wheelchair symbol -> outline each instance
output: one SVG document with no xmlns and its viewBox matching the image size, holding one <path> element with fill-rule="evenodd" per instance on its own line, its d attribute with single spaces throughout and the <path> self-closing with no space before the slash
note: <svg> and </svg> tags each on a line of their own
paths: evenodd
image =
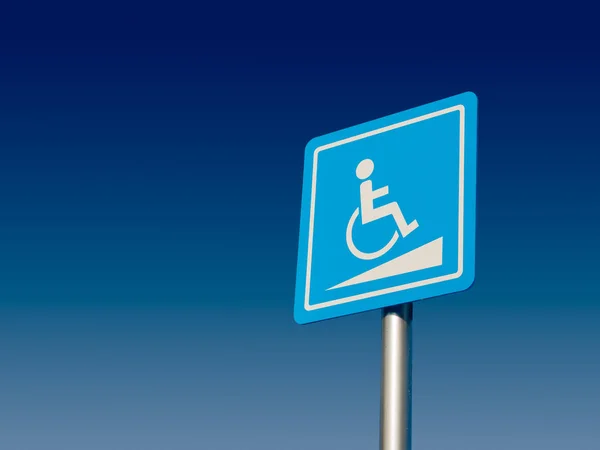
<svg viewBox="0 0 600 450">
<path fill-rule="evenodd" d="M 364 260 L 372 260 L 381 257 L 391 250 L 398 240 L 399 236 L 398 229 L 403 238 L 407 236 L 419 226 L 417 221 L 413 220 L 410 224 L 407 223 L 401 211 L 399 206 L 396 202 L 392 202 L 374 209 L 374 200 L 389 194 L 388 186 L 373 190 L 372 181 L 367 179 L 372 175 L 374 168 L 374 162 L 368 158 L 359 163 L 356 169 L 356 174 L 359 179 L 363 180 L 360 186 L 360 206 L 355 209 L 349 220 L 346 231 L 346 243 L 351 253 L 357 258 Z M 364 252 L 358 249 L 353 241 L 353 228 L 360 214 L 363 225 L 391 215 L 394 219 L 398 228 L 385 246 L 374 252 Z"/>
</svg>

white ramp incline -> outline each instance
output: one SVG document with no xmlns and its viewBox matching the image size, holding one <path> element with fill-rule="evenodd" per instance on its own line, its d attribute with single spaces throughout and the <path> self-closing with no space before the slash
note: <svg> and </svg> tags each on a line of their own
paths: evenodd
<svg viewBox="0 0 600 450">
<path fill-rule="evenodd" d="M 442 265 L 443 236 L 432 241 L 365 272 L 347 280 L 326 290 L 330 290 L 340 288 L 403 274 L 434 267 Z"/>
</svg>

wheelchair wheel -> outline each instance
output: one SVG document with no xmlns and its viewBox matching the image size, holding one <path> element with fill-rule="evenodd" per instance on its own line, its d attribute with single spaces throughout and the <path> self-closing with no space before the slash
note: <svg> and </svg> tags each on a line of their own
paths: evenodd
<svg viewBox="0 0 600 450">
<path fill-rule="evenodd" d="M 352 233 L 355 222 L 359 215 L 359 208 L 356 208 L 351 217 L 348 223 L 346 233 L 346 239 L 347 245 L 351 253 L 356 257 L 363 260 L 372 260 L 382 256 L 388 252 L 395 244 L 399 237 L 398 231 L 394 231 L 393 235 L 389 242 L 382 248 L 378 251 L 369 253 L 360 251 L 354 244 L 352 237 Z"/>
</svg>

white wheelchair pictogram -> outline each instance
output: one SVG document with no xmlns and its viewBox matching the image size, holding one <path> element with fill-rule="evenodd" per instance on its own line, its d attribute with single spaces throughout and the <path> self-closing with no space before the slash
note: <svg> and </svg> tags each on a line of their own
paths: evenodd
<svg viewBox="0 0 600 450">
<path fill-rule="evenodd" d="M 368 158 L 359 163 L 356 169 L 356 176 L 362 181 L 360 187 L 360 207 L 357 207 L 351 216 L 346 229 L 346 243 L 351 253 L 356 257 L 363 260 L 372 260 L 381 257 L 391 250 L 398 240 L 399 236 L 398 232 L 399 230 L 403 238 L 407 236 L 419 226 L 417 221 L 413 220 L 410 224 L 407 223 L 397 202 L 392 202 L 376 208 L 374 206 L 374 200 L 389 194 L 389 189 L 387 185 L 374 191 L 372 181 L 368 179 L 372 174 L 374 170 L 374 162 Z M 365 225 L 388 216 L 392 216 L 396 223 L 398 230 L 395 230 L 391 238 L 385 246 L 378 250 L 373 252 L 364 252 L 358 249 L 353 241 L 353 228 L 359 216 L 361 217 L 361 224 Z"/>
</svg>

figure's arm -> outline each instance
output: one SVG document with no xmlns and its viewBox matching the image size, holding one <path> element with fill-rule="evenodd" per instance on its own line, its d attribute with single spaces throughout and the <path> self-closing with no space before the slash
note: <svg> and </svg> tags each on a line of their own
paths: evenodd
<svg viewBox="0 0 600 450">
<path fill-rule="evenodd" d="M 384 187 L 377 189 L 373 191 L 373 199 L 379 198 L 388 194 L 389 192 L 388 186 L 384 186 Z"/>
</svg>

